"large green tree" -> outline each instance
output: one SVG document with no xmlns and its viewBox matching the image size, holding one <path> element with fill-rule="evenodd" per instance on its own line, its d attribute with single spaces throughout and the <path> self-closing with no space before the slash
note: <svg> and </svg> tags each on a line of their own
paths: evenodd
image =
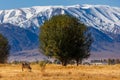
<svg viewBox="0 0 120 80">
<path fill-rule="evenodd" d="M 66 66 L 69 61 L 73 59 L 77 61 L 78 64 L 80 60 L 89 56 L 88 50 L 85 50 L 90 48 L 87 48 L 91 46 L 87 46 L 89 41 L 90 41 L 90 38 L 87 38 L 86 35 L 87 28 L 84 24 L 80 23 L 78 19 L 74 17 L 66 15 L 56 15 L 58 16 L 54 16 L 50 19 L 46 21 L 45 22 L 40 28 L 40 48 L 44 51 L 45 55 L 54 57 L 60 60 L 61 61 L 63 66 Z"/>
<path fill-rule="evenodd" d="M 9 47 L 8 41 L 1 33 L 0 35 L 0 63 L 6 63 L 7 61 L 7 59 L 9 55 L 10 45 Z"/>
</svg>

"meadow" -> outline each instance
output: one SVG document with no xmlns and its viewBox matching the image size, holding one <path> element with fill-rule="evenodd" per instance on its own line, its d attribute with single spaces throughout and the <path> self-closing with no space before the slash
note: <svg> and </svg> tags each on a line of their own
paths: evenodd
<svg viewBox="0 0 120 80">
<path fill-rule="evenodd" d="M 73 65 L 69 65 L 66 67 L 60 65 L 52 64 L 47 64 L 44 70 L 41 71 L 41 69 L 40 65 L 36 64 L 32 64 L 31 67 L 32 67 L 32 71 L 30 72 L 26 69 L 23 71 L 22 72 L 21 65 L 22 64 L 0 64 L 0 80 L 120 80 L 120 65 L 89 65 L 91 66 L 87 65 L 78 65 L 80 66 Z"/>
</svg>

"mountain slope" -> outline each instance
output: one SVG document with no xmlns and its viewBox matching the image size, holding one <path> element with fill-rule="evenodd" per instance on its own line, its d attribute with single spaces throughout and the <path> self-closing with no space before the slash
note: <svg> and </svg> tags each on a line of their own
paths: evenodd
<svg viewBox="0 0 120 80">
<path fill-rule="evenodd" d="M 11 53 L 18 52 L 16 51 L 28 50 L 38 48 L 39 41 L 38 40 L 38 35 L 34 33 L 29 30 L 21 28 L 17 26 L 15 26 L 11 24 L 7 23 L 9 24 L 1 24 L 0 27 L 0 33 L 1 33 L 6 37 L 7 37 L 9 42 L 11 46 Z"/>
<path fill-rule="evenodd" d="M 36 6 L 29 8 L 24 8 L 8 10 L 0 10 L 0 33 L 1 33 L 7 37 L 9 41 L 11 46 L 12 46 L 11 50 L 11 54 L 16 53 L 20 51 L 31 50 L 36 49 L 39 47 L 39 42 L 38 38 L 39 34 L 39 27 L 43 24 L 45 20 L 47 20 L 53 16 L 56 15 L 62 14 L 66 14 L 77 17 L 78 19 L 84 23 L 89 27 L 94 39 L 94 42 L 92 46 L 92 52 L 90 53 L 101 53 L 105 52 L 109 54 L 110 53 L 116 54 L 120 53 L 119 49 L 120 49 L 120 8 L 107 6 L 103 5 L 75 5 L 71 6 Z M 25 53 L 30 52 L 28 51 Z"/>
</svg>

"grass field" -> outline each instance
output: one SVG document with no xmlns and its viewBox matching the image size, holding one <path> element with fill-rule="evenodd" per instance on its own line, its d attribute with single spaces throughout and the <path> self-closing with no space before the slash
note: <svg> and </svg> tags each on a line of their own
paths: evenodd
<svg viewBox="0 0 120 80">
<path fill-rule="evenodd" d="M 89 66 L 85 65 L 81 65 L 77 67 L 78 66 L 72 66 L 70 65 L 66 67 L 64 67 L 60 65 L 48 64 L 46 67 L 45 71 L 42 71 L 41 73 L 41 69 L 39 65 L 37 64 L 31 65 L 32 69 L 32 72 L 29 72 L 26 68 L 25 71 L 23 71 L 21 70 L 21 66 L 20 64 L 16 65 L 12 64 L 0 64 L 0 80 L 120 80 L 120 65 L 103 65 L 95 66 L 93 65 Z"/>
</svg>

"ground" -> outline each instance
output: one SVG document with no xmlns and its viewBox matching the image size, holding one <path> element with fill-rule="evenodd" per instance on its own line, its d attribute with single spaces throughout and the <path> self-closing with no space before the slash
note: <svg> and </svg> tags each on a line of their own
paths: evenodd
<svg viewBox="0 0 120 80">
<path fill-rule="evenodd" d="M 20 64 L 14 65 L 16 64 L 0 64 L 0 80 L 120 80 L 120 65 L 89 65 L 91 66 L 85 65 L 79 65 L 78 67 L 74 65 L 70 65 L 66 67 L 64 67 L 60 65 L 51 64 L 47 64 L 45 69 L 41 71 L 41 66 L 40 68 L 39 64 L 33 64 L 31 65 L 32 69 L 32 70 L 30 73 L 26 68 L 23 72 Z"/>
</svg>

